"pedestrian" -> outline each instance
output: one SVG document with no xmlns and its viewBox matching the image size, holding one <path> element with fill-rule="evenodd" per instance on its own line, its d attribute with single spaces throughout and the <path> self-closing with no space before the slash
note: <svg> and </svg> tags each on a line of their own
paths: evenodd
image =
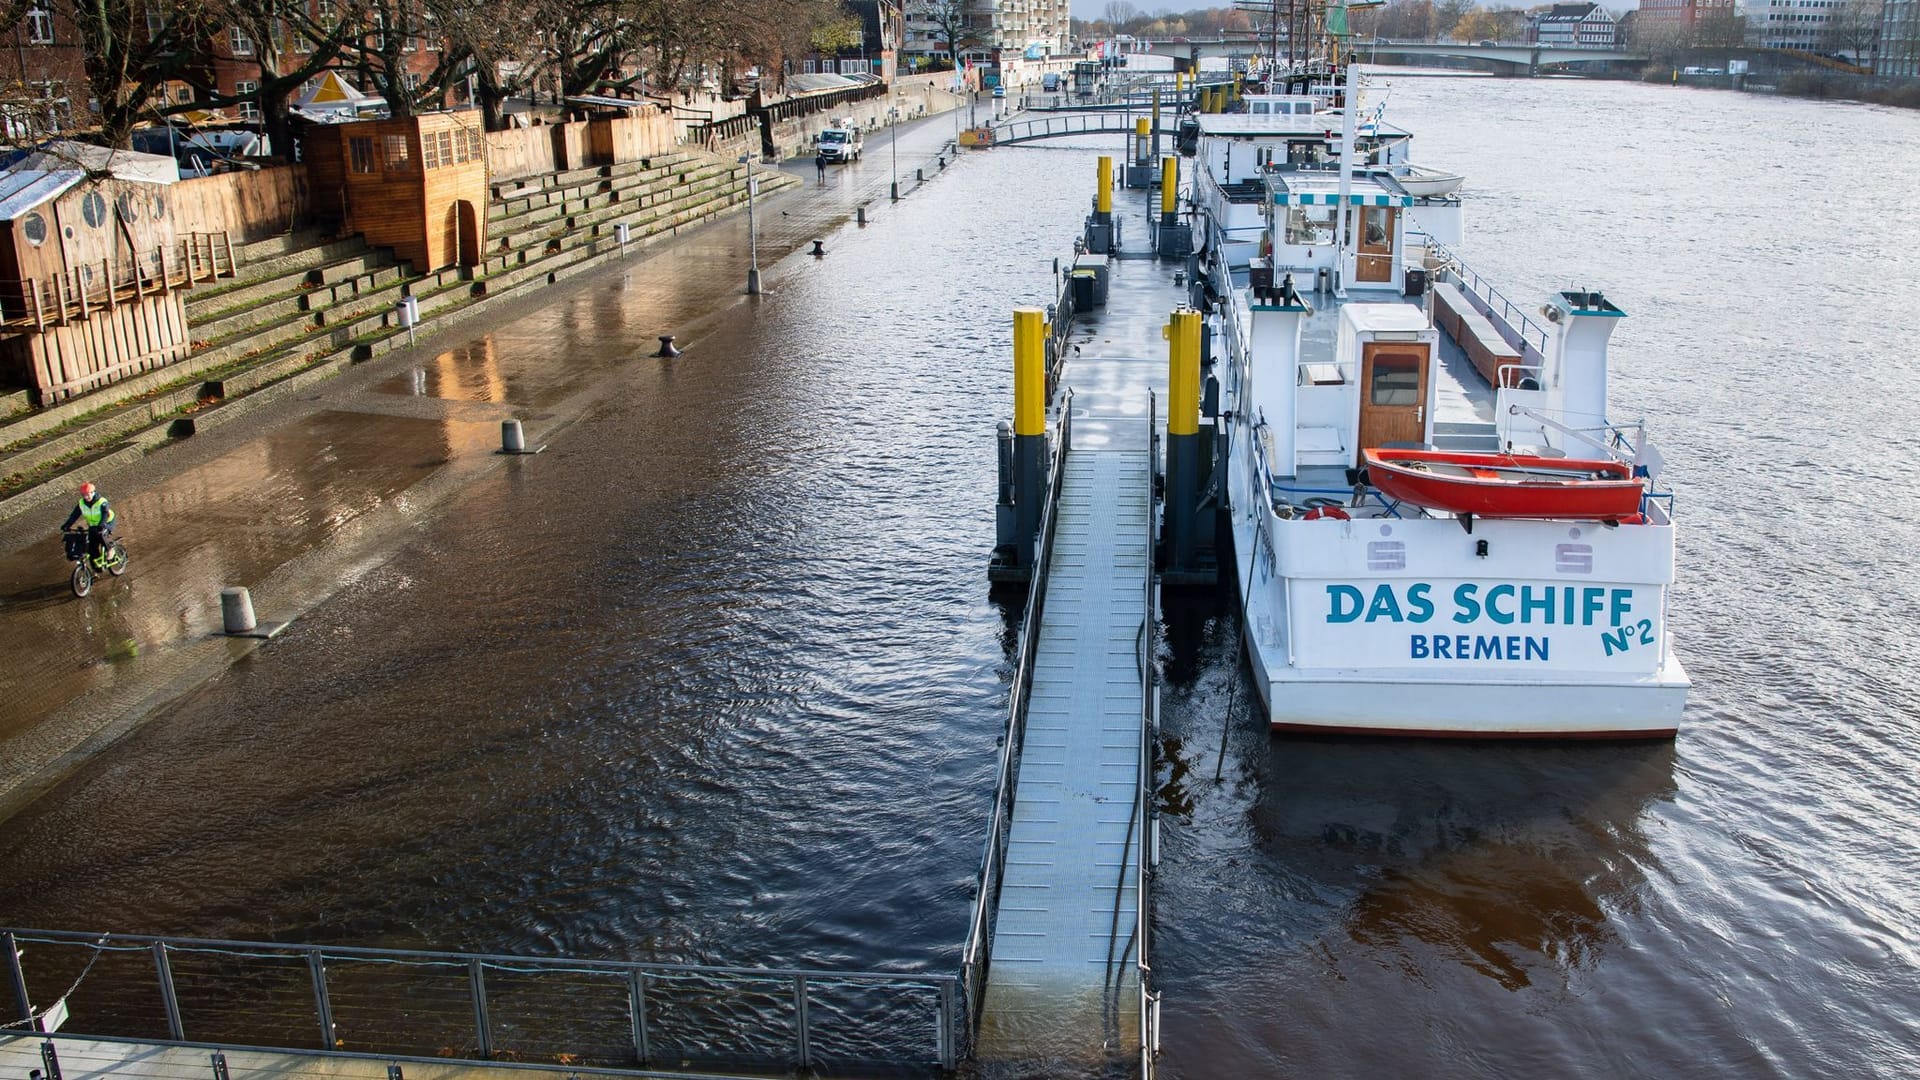
<svg viewBox="0 0 1920 1080">
<path fill-rule="evenodd" d="M 825 186 L 826 182 L 827 168 L 827 159 L 823 152 L 816 154 L 815 162 L 817 175 L 817 181 L 820 186 Z"/>
</svg>

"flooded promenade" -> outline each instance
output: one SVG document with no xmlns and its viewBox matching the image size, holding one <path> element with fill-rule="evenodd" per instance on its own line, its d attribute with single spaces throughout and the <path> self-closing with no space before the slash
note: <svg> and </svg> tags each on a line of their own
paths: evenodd
<svg viewBox="0 0 1920 1080">
<path fill-rule="evenodd" d="M 566 286 L 535 292 L 474 330 L 464 325 L 401 355 L 365 364 L 263 416 L 207 432 L 114 475 L 93 476 L 116 505 L 137 570 L 101 589 L 90 603 L 73 604 L 49 521 L 56 526 L 68 503 L 0 527 L 0 644 L 10 661 L 0 673 L 0 816 L 15 810 L 78 762 L 254 648 L 254 643 L 219 639 L 219 589 L 231 584 L 250 587 L 263 620 L 289 620 L 385 558 L 450 494 L 484 473 L 511 465 L 495 455 L 503 419 L 520 418 L 537 443 L 549 441 L 609 392 L 608 383 L 651 358 L 663 333 L 689 351 L 743 303 L 749 258 L 745 213 L 636 252 L 588 287 Z M 827 185 L 816 184 L 810 162 L 794 163 L 808 186 L 766 201 L 756 221 L 761 262 L 772 278 L 775 263 L 851 219 L 860 205 L 876 219 L 891 212 L 888 172 L 894 149 L 881 138 L 888 159 L 832 169 Z M 904 188 L 911 196 L 917 170 L 938 177 L 932 158 L 953 137 L 954 116 L 942 116 L 902 129 Z"/>
</svg>

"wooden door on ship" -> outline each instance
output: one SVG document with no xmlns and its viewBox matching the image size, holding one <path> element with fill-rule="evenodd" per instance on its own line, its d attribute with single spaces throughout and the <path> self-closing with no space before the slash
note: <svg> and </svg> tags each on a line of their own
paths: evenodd
<svg viewBox="0 0 1920 1080">
<path fill-rule="evenodd" d="M 1360 463 L 1360 450 L 1404 444 L 1420 445 L 1425 441 L 1425 405 L 1428 393 L 1430 351 L 1427 342 L 1363 342 L 1362 348 L 1361 397 L 1356 464 Z"/>
<path fill-rule="evenodd" d="M 1358 207 L 1359 235 L 1356 250 L 1355 281 L 1365 283 L 1383 283 L 1392 281 L 1392 259 L 1397 221 L 1397 211 L 1394 207 Z"/>
</svg>

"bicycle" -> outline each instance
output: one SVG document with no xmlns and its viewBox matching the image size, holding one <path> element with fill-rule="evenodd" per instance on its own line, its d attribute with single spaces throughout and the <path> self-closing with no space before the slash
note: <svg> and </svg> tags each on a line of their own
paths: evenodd
<svg viewBox="0 0 1920 1080">
<path fill-rule="evenodd" d="M 84 598 L 91 592 L 98 571 L 103 570 L 115 577 L 123 576 L 129 565 L 129 556 L 123 541 L 117 537 L 108 538 L 104 554 L 98 563 L 88 555 L 88 537 L 84 531 L 68 531 L 63 534 L 65 557 L 75 563 L 71 578 L 71 587 L 75 597 Z"/>
</svg>

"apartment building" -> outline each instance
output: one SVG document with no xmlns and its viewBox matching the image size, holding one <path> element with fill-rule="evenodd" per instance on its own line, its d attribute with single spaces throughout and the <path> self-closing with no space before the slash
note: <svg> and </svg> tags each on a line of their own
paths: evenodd
<svg viewBox="0 0 1920 1080">
<path fill-rule="evenodd" d="M 1740 12 L 1746 19 L 1748 40 L 1763 47 L 1823 51 L 1828 29 L 1838 12 L 1853 0 L 1746 0 Z"/>
<path fill-rule="evenodd" d="M 935 13 L 956 9 L 961 16 L 961 58 L 980 64 L 998 63 L 1001 58 L 1064 55 L 1070 51 L 1070 0 L 906 0 L 907 30 L 905 48 L 906 55 L 943 59 L 949 58 L 947 35 Z"/>
<path fill-rule="evenodd" d="M 1679 26 L 1691 29 L 1704 20 L 1716 16 L 1731 17 L 1735 12 L 1735 0 L 1641 0 L 1635 19 L 1640 28 Z"/>
<path fill-rule="evenodd" d="M 1529 35 L 1531 42 L 1544 46 L 1599 48 L 1612 48 L 1618 44 L 1618 26 L 1615 17 L 1595 3 L 1557 4 L 1547 11 L 1534 16 L 1530 20 Z"/>
<path fill-rule="evenodd" d="M 1874 56 L 1875 75 L 1912 78 L 1920 78 L 1920 0 L 1884 0 L 1881 13 L 1878 46 Z"/>
</svg>

